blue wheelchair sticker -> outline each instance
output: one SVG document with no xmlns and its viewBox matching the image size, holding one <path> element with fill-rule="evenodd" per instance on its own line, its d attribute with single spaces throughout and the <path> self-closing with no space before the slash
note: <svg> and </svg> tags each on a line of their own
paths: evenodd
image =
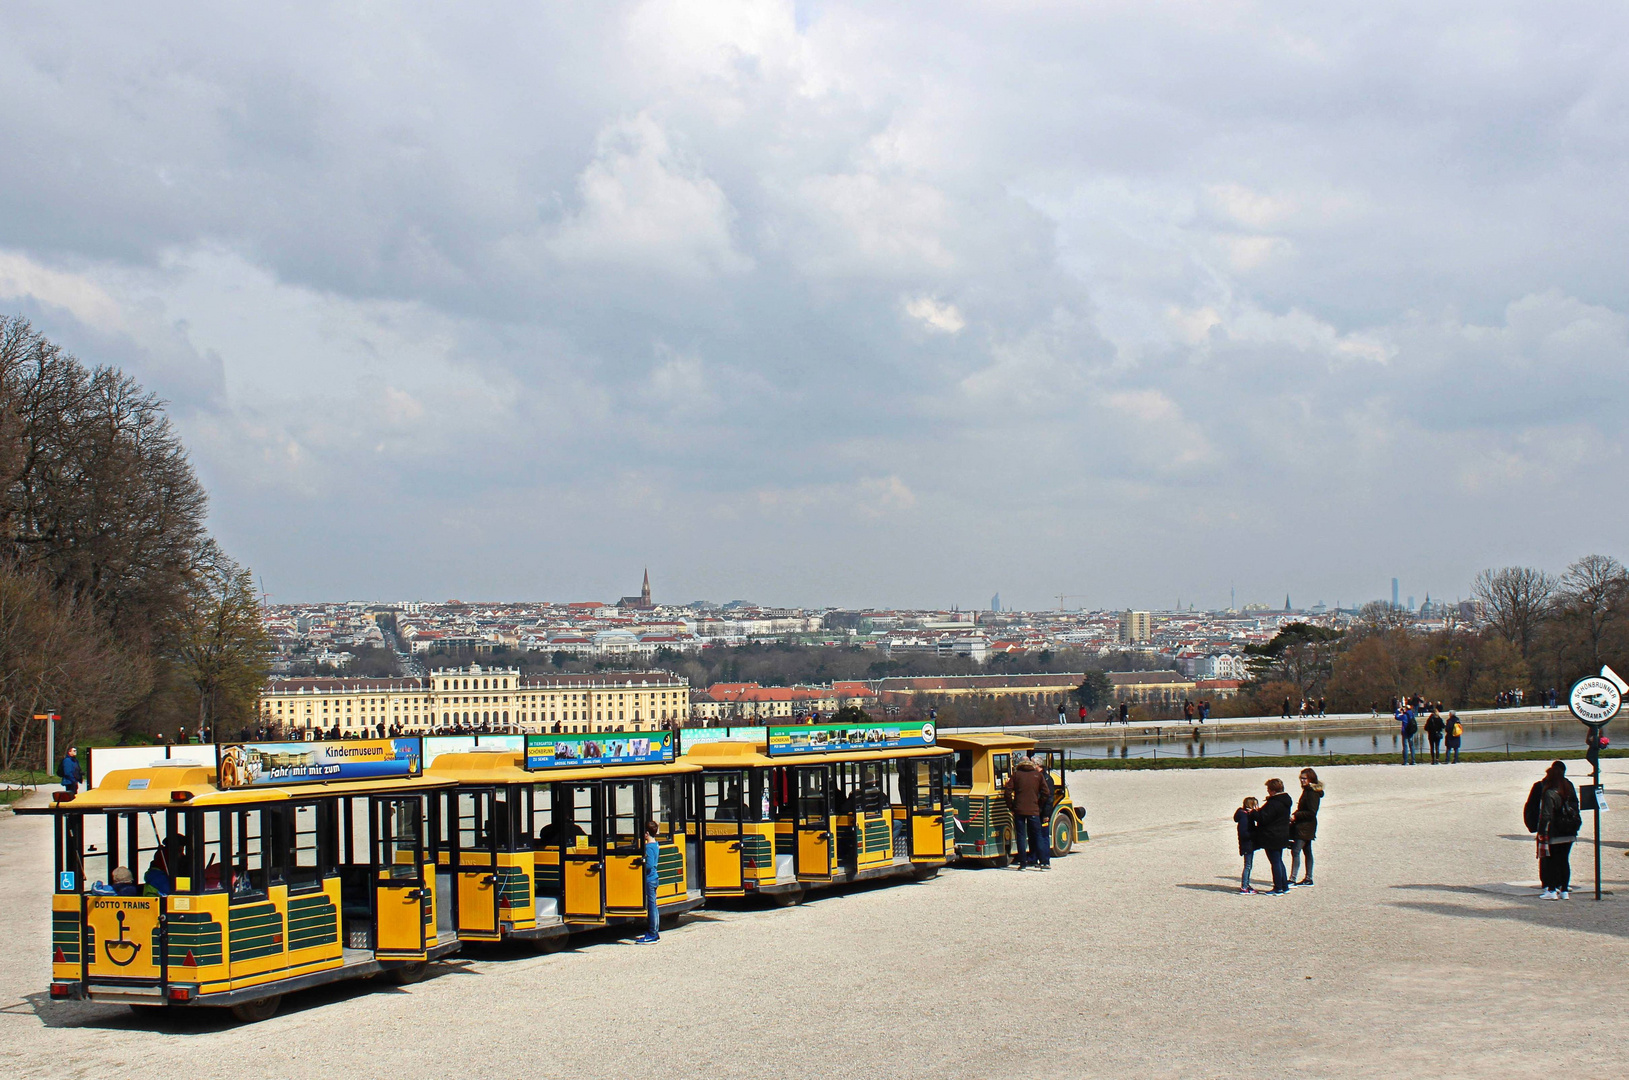
<svg viewBox="0 0 1629 1080">
<path fill-rule="evenodd" d="M 59 875 L 59 891 L 70 892 L 75 890 L 75 871 L 61 871 Z"/>
</svg>

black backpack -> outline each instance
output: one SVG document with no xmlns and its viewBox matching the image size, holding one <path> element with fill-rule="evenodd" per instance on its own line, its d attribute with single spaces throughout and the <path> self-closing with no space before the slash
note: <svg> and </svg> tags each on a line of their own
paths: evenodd
<svg viewBox="0 0 1629 1080">
<path fill-rule="evenodd" d="M 1553 834 L 1561 836 L 1577 836 L 1582 827 L 1581 808 L 1576 798 L 1563 789 L 1562 805 L 1553 825 Z"/>
<path fill-rule="evenodd" d="M 1539 816 L 1543 790 L 1542 781 L 1534 784 L 1524 806 L 1523 815 L 1524 825 L 1529 832 L 1536 833 L 1539 825 Z"/>
</svg>

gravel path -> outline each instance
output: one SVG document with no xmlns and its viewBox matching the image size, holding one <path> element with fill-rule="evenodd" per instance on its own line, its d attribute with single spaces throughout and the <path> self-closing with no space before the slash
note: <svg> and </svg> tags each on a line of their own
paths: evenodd
<svg viewBox="0 0 1629 1080">
<path fill-rule="evenodd" d="M 201 1010 L 152 1023 L 121 1008 L 46 1002 L 50 821 L 0 815 L 0 910 L 15 916 L 0 923 L 0 1067 L 10 1076 L 334 1077 L 667 1077 L 1234 1077 L 1269 1073 L 1336 1076 L 1603 1076 L 1620 1074 L 1629 1044 L 1621 1022 L 1629 1007 L 1629 762 L 1607 762 L 1615 811 L 1604 816 L 1609 901 L 1545 903 L 1507 885 L 1537 878 L 1531 840 L 1521 827 L 1521 803 L 1542 762 L 1327 769 L 1316 886 L 1281 899 L 1239 896 L 1231 813 L 1244 794 L 1260 794 L 1268 770 L 1091 773 L 1073 784 L 1089 809 L 1093 841 L 1048 872 L 948 870 L 930 883 L 846 890 L 793 909 L 708 910 L 648 949 L 600 936 L 555 957 L 514 950 L 467 953 L 427 982 L 404 989 L 364 983 L 295 995 L 272 1021 L 239 1027 Z M 1590 880 L 1591 857 L 1583 844 L 1573 857 L 1575 884 Z"/>
</svg>

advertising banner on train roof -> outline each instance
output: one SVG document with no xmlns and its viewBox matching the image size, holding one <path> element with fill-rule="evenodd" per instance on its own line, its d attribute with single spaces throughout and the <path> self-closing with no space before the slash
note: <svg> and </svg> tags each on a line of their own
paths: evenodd
<svg viewBox="0 0 1629 1080">
<path fill-rule="evenodd" d="M 222 744 L 219 749 L 219 788 L 226 789 L 306 783 L 417 777 L 423 772 L 422 742 L 417 736 L 375 740 L 349 740 L 318 742 L 253 742 Z"/>
<path fill-rule="evenodd" d="M 584 767 L 671 763 L 675 758 L 675 739 L 670 731 L 653 732 L 646 734 L 603 733 L 570 735 L 538 734 L 526 736 L 525 767 L 533 771 L 567 767 Z"/>
<path fill-rule="evenodd" d="M 935 746 L 935 729 L 932 723 L 857 725 L 842 724 L 773 726 L 768 729 L 768 756 L 781 756 L 865 750 L 903 749 Z"/>
<path fill-rule="evenodd" d="M 736 726 L 732 727 L 697 728 L 684 728 L 680 730 L 681 748 L 708 743 L 723 742 L 741 742 L 764 743 L 767 738 L 768 727 L 763 726 Z"/>
</svg>

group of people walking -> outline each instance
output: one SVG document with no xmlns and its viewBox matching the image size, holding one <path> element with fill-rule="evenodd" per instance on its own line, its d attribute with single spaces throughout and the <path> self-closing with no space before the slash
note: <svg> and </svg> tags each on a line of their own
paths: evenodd
<svg viewBox="0 0 1629 1080">
<path fill-rule="evenodd" d="M 1266 780 L 1267 798 L 1265 803 L 1249 796 L 1234 814 L 1240 854 L 1244 859 L 1240 894 L 1257 894 L 1251 880 L 1256 850 L 1265 852 L 1270 866 L 1272 886 L 1266 895 L 1283 896 L 1293 887 L 1310 887 L 1314 885 L 1313 844 L 1317 835 L 1317 818 L 1324 790 L 1314 770 L 1306 767 L 1300 774 L 1301 793 L 1298 800 L 1292 800 L 1280 778 Z M 1287 847 L 1291 852 L 1291 865 L 1287 875 L 1282 854 Z M 1304 861 L 1305 876 L 1296 881 Z"/>
</svg>

